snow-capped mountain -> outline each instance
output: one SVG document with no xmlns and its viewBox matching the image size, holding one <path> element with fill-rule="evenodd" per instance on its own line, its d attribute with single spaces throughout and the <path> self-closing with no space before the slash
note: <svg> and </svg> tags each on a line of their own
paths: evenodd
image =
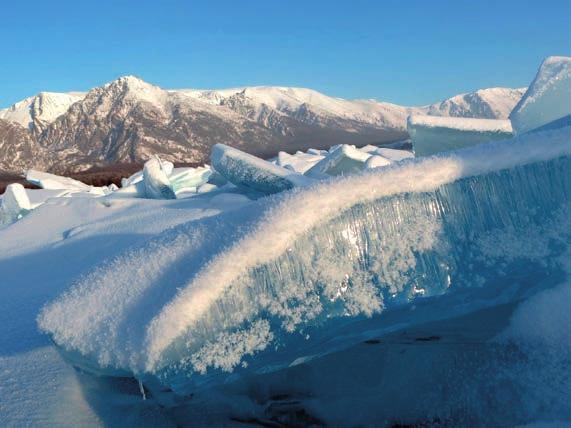
<svg viewBox="0 0 571 428">
<path fill-rule="evenodd" d="M 289 117 L 305 123 L 326 126 L 337 126 L 341 121 L 354 123 L 357 130 L 361 124 L 398 129 L 406 129 L 406 117 L 412 113 L 421 113 L 439 116 L 470 117 L 496 119 L 506 119 L 525 91 L 525 89 L 495 88 L 484 89 L 471 93 L 461 94 L 432 105 L 420 107 L 405 107 L 394 104 L 372 100 L 348 100 L 330 97 L 310 89 L 285 87 L 247 87 L 221 90 L 180 90 L 176 92 L 216 105 L 228 107 L 269 127 L 275 126 L 280 118 Z"/>
<path fill-rule="evenodd" d="M 6 109 L 0 110 L 0 118 L 8 121 L 17 123 L 35 132 L 39 132 L 57 118 L 66 112 L 72 104 L 82 99 L 86 94 L 78 92 L 65 93 L 42 92 L 34 96 L 29 97 L 17 103 Z"/>
<path fill-rule="evenodd" d="M 324 127 L 341 128 L 358 132 L 363 126 L 372 126 L 390 129 L 405 129 L 404 125 L 408 114 L 418 108 L 409 108 L 373 100 L 348 100 L 330 97 L 311 89 L 283 87 L 249 87 L 216 91 L 212 90 L 180 90 L 176 92 L 214 105 L 225 106 L 258 122 L 270 128 L 274 128 L 287 136 L 288 132 L 286 124 L 287 119 L 292 119 L 310 125 L 316 125 Z"/>
<path fill-rule="evenodd" d="M 142 162 L 155 152 L 170 161 L 196 163 L 206 162 L 212 144 L 225 143 L 262 156 L 271 156 L 280 150 L 293 151 L 310 147 L 325 148 L 341 143 L 359 144 L 382 143 L 406 138 L 406 117 L 412 113 L 426 113 L 434 115 L 497 118 L 504 118 L 521 97 L 522 89 L 493 88 L 460 95 L 430 106 L 406 107 L 374 100 L 348 100 L 331 97 L 310 89 L 281 87 L 249 87 L 220 90 L 165 90 L 132 76 L 126 76 L 85 93 L 41 93 L 0 111 L 0 170 L 17 171 L 31 167 L 59 171 L 87 169 L 92 166 L 119 163 Z"/>
<path fill-rule="evenodd" d="M 168 160 L 179 162 L 204 162 L 209 151 L 209 147 L 218 142 L 231 142 L 239 147 L 247 143 L 263 151 L 273 143 L 272 133 L 255 122 L 226 109 L 222 110 L 211 105 L 154 86 L 134 77 L 128 76 L 91 90 L 82 101 L 72 105 L 66 113 L 58 118 L 40 135 L 38 142 L 49 151 L 57 154 L 57 169 L 123 162 L 139 162 L 149 158 L 151 154 L 158 153 Z"/>
<path fill-rule="evenodd" d="M 511 111 L 519 101 L 525 92 L 527 88 L 509 89 L 511 88 L 489 88 L 480 90 L 470 93 L 460 94 L 436 104 L 431 105 L 427 110 L 428 115 L 441 116 L 466 117 L 494 119 L 507 119 Z"/>
</svg>

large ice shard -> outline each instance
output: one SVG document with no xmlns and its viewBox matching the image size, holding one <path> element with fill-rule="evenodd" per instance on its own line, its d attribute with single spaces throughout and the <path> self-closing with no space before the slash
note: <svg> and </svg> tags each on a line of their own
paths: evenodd
<svg viewBox="0 0 571 428">
<path fill-rule="evenodd" d="M 184 395 L 260 373 L 268 373 L 352 347 L 384 331 L 464 314 L 523 298 L 534 288 L 560 279 L 571 241 L 569 226 L 571 191 L 571 129 L 566 128 L 482 145 L 336 179 L 321 181 L 313 186 L 258 200 L 234 211 L 176 226 L 85 276 L 73 288 L 43 310 L 39 318 L 40 327 L 80 363 L 110 374 L 116 369 Z M 436 310 L 416 311 L 425 299 L 456 296 L 457 305 L 438 304 Z"/>
<path fill-rule="evenodd" d="M 355 147 L 356 146 L 343 144 L 330 151 L 327 156 L 307 171 L 305 175 L 316 178 L 326 178 L 330 176 L 344 175 L 348 175 L 364 171 L 366 162 L 372 155 L 368 153 L 360 150 Z"/>
<path fill-rule="evenodd" d="M 436 153 L 454 150 L 487 142 L 509 138 L 514 134 L 509 120 L 476 119 L 470 118 L 442 117 L 419 115 L 408 116 L 407 129 L 412 141 L 414 152 L 417 157 L 428 156 Z"/>
<path fill-rule="evenodd" d="M 212 149 L 211 157 L 212 167 L 229 181 L 234 184 L 245 189 L 266 194 L 278 193 L 299 186 L 303 186 L 309 184 L 311 180 L 293 171 L 286 169 L 234 148 L 221 144 L 216 144 Z"/>
<path fill-rule="evenodd" d="M 29 198 L 23 186 L 18 183 L 14 183 L 7 186 L 0 202 L 0 225 L 9 224 L 19 219 L 28 213 L 32 208 Z"/>
<path fill-rule="evenodd" d="M 547 129 L 571 125 L 571 57 L 552 56 L 544 60 L 535 78 L 522 98 L 510 115 L 511 120 L 515 132 L 519 134 L 540 128 Z"/>
<path fill-rule="evenodd" d="M 161 160 L 158 156 L 155 156 L 145 163 L 143 171 L 143 179 L 146 196 L 147 198 L 156 199 L 176 199 L 176 195 L 168 176 L 172 171 L 172 163 Z"/>
</svg>

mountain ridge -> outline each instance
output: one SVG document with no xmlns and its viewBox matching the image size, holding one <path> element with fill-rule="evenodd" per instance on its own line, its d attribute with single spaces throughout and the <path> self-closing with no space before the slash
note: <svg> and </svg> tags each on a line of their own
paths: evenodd
<svg viewBox="0 0 571 428">
<path fill-rule="evenodd" d="M 326 95 L 311 89 L 274 86 L 260 86 L 213 90 L 183 89 L 164 89 L 133 76 L 124 76 L 84 93 L 77 92 L 65 93 L 42 92 L 0 111 L 0 170 L 12 172 L 32 167 L 53 171 L 76 171 L 117 163 L 141 162 L 156 153 L 171 161 L 199 163 L 207 161 L 211 146 L 219 142 L 226 143 L 260 156 L 271 156 L 281 150 L 292 151 L 309 148 L 327 148 L 335 144 L 348 143 L 360 145 L 384 143 L 406 138 L 406 119 L 409 114 L 416 113 L 446 116 L 505 118 L 523 94 L 523 89 L 491 88 L 456 96 L 428 106 L 409 107 L 373 100 L 347 100 Z"/>
</svg>

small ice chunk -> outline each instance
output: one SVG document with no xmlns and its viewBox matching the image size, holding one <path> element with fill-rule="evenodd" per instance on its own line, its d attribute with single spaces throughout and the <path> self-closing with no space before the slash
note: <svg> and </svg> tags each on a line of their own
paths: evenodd
<svg viewBox="0 0 571 428">
<path fill-rule="evenodd" d="M 285 152 L 279 152 L 276 163 L 279 166 L 292 170 L 301 174 L 303 174 L 317 163 L 324 158 L 324 155 L 319 154 L 305 153 L 298 151 L 295 155 L 291 155 Z"/>
<path fill-rule="evenodd" d="M 196 189 L 196 193 L 207 193 L 218 189 L 219 187 L 213 184 L 209 183 L 206 183 L 200 186 Z"/>
<path fill-rule="evenodd" d="M 325 156 L 327 154 L 327 150 L 322 150 L 316 149 L 310 148 L 312 149 L 308 149 L 307 152 L 308 154 L 317 155 Z"/>
<path fill-rule="evenodd" d="M 208 181 L 213 171 L 207 165 L 202 167 L 194 168 L 189 167 L 187 168 L 175 168 L 169 177 L 173 190 L 177 193 L 192 189 L 196 190 L 196 188 L 208 182 Z"/>
<path fill-rule="evenodd" d="M 122 178 L 121 183 L 121 187 L 123 188 L 137 183 L 143 180 L 143 171 L 142 170 L 136 172 L 129 177 L 127 178 Z"/>
<path fill-rule="evenodd" d="M 539 69 L 535 78 L 524 95 L 509 116 L 516 134 L 521 134 L 539 128 L 549 129 L 571 125 L 571 57 L 552 56 L 545 59 Z"/>
<path fill-rule="evenodd" d="M 372 155 L 362 151 L 351 145 L 339 145 L 329 152 L 327 156 L 306 172 L 306 175 L 315 178 L 324 178 L 328 176 L 346 175 L 361 172 L 365 167 L 365 163 Z"/>
<path fill-rule="evenodd" d="M 122 178 L 121 183 L 121 187 L 123 188 L 143 181 L 143 169 L 134 173 L 127 178 Z M 161 159 L 160 161 L 162 166 L 162 170 L 164 171 L 167 176 L 169 176 L 173 173 L 174 167 L 173 163 Z"/>
<path fill-rule="evenodd" d="M 40 187 L 43 189 L 52 190 L 64 190 L 89 192 L 93 187 L 76 180 L 70 178 L 31 169 L 27 171 L 26 178 L 27 181 Z"/>
<path fill-rule="evenodd" d="M 374 154 L 379 147 L 372 145 L 369 144 L 369 145 L 364 146 L 359 148 L 359 150 L 360 150 L 367 153 Z"/>
<path fill-rule="evenodd" d="M 368 169 L 383 167 L 391 164 L 392 162 L 388 159 L 382 156 L 377 155 L 373 155 L 366 161 L 365 166 L 365 168 Z"/>
<path fill-rule="evenodd" d="M 406 150 L 402 150 L 387 148 L 377 148 L 373 154 L 379 155 L 393 162 L 398 162 L 410 158 L 414 158 L 414 154 L 410 151 Z"/>
<path fill-rule="evenodd" d="M 153 156 L 150 160 L 145 163 L 143 170 L 143 179 L 146 197 L 153 199 L 177 199 L 171 183 L 167 175 L 172 171 L 172 163 L 163 161 L 157 156 Z"/>
<path fill-rule="evenodd" d="M 2 196 L 0 208 L 0 224 L 10 224 L 24 216 L 32 209 L 30 201 L 25 189 L 20 183 L 14 183 L 7 186 L 5 192 Z"/>
<path fill-rule="evenodd" d="M 312 181 L 301 175 L 239 150 L 222 144 L 217 144 L 213 147 L 211 155 L 212 167 L 229 181 L 237 186 L 265 194 L 271 194 L 291 189 L 297 186 L 303 186 L 308 184 Z"/>
<path fill-rule="evenodd" d="M 117 190 L 106 195 L 105 194 L 106 199 L 120 199 L 143 198 L 148 198 L 144 181 L 140 180 L 134 184 L 124 186 Z"/>
<path fill-rule="evenodd" d="M 443 117 L 419 115 L 410 115 L 407 122 L 407 129 L 412 141 L 416 157 L 427 156 L 437 153 L 454 150 L 495 140 L 507 139 L 513 136 L 510 120 L 475 119 L 471 118 Z"/>
</svg>

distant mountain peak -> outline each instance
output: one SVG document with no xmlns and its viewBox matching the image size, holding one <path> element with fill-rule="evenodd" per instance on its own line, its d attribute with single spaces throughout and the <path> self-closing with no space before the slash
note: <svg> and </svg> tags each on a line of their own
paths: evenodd
<svg viewBox="0 0 571 428">
<path fill-rule="evenodd" d="M 515 89 L 509 88 L 494 87 L 490 88 L 480 89 L 474 92 L 460 94 L 428 107 L 427 112 L 429 115 L 444 116 L 468 117 L 494 119 L 506 119 L 511 111 L 524 94 L 526 88 L 519 88 Z"/>
<path fill-rule="evenodd" d="M 36 132 L 41 132 L 45 127 L 67 111 L 72 104 L 83 99 L 84 94 L 79 92 L 69 93 L 60 93 L 43 91 L 14 104 L 6 109 L 0 110 L 0 118 L 8 121 L 17 123 L 26 128 Z"/>
<path fill-rule="evenodd" d="M 137 90 L 138 89 L 144 89 L 149 87 L 158 88 L 158 87 L 150 83 L 149 83 L 138 77 L 133 75 L 126 75 L 118 78 L 103 86 L 120 86 L 126 88 Z"/>
<path fill-rule="evenodd" d="M 161 93 L 166 91 L 157 86 L 147 82 L 138 77 L 131 75 L 122 76 L 94 90 L 105 91 L 120 92 L 133 94 L 136 96 L 141 94 L 144 99 L 144 94 L 151 93 Z"/>
</svg>

